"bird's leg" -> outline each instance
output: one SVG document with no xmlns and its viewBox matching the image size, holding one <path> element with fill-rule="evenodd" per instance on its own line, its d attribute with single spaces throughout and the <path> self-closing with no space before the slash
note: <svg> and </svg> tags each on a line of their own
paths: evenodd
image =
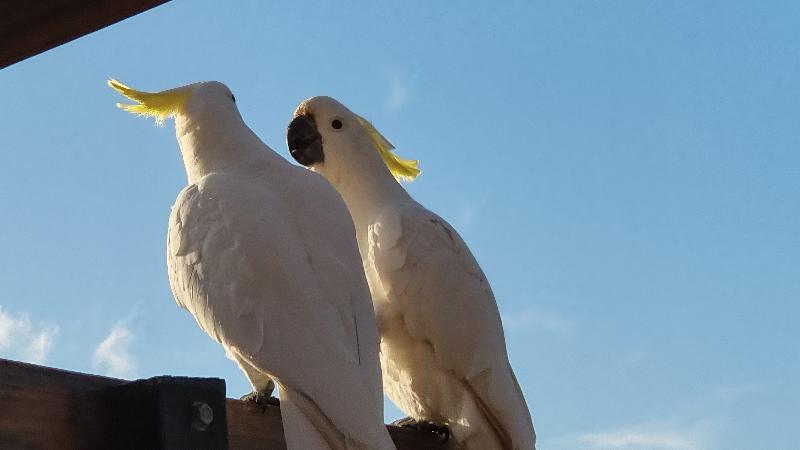
<svg viewBox="0 0 800 450">
<path fill-rule="evenodd" d="M 271 396 L 275 388 L 275 383 L 269 376 L 256 368 L 245 359 L 237 355 L 232 355 L 231 358 L 235 360 L 243 371 L 253 387 L 253 391 L 239 399 L 245 401 L 252 402 L 265 408 L 267 405 L 280 406 L 280 400 Z"/>
<path fill-rule="evenodd" d="M 240 400 L 252 402 L 261 406 L 271 405 L 276 406 L 280 406 L 280 400 L 272 395 L 275 385 L 271 378 L 262 389 L 254 389 L 254 391 L 241 397 Z"/>
<path fill-rule="evenodd" d="M 418 431 L 435 433 L 442 442 L 448 441 L 450 434 L 449 428 L 445 425 L 440 425 L 430 421 L 422 420 L 418 420 L 411 417 L 406 417 L 392 422 L 392 425 L 413 429 Z"/>
</svg>

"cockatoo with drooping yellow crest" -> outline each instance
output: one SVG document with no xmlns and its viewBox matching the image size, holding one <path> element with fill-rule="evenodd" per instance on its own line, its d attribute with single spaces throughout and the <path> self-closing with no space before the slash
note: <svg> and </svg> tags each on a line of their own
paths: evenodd
<svg viewBox="0 0 800 450">
<path fill-rule="evenodd" d="M 409 417 L 399 423 L 420 428 L 431 428 L 430 424 L 446 426 L 461 448 L 468 450 L 530 450 L 535 448 L 535 433 L 529 410 L 508 359 L 500 317 L 493 293 L 481 269 L 465 243 L 447 222 L 412 199 L 396 179 L 414 179 L 419 173 L 416 161 L 404 160 L 393 153 L 393 146 L 368 122 L 328 96 L 305 100 L 297 109 L 287 131 L 287 142 L 291 155 L 299 162 L 327 178 L 342 195 L 354 220 L 359 246 L 373 297 L 381 339 L 381 359 L 385 392 Z"/>
<path fill-rule="evenodd" d="M 202 329 L 223 346 L 245 373 L 259 398 L 270 394 L 273 379 L 280 390 L 285 437 L 289 449 L 395 449 L 383 422 L 381 379 L 378 357 L 379 339 L 369 292 L 357 247 L 352 220 L 339 194 L 323 178 L 291 164 L 267 147 L 243 122 L 230 89 L 218 82 L 204 82 L 156 93 L 140 92 L 111 79 L 108 85 L 137 103 L 118 106 L 130 112 L 155 117 L 159 123 L 172 116 L 189 183 L 179 194 L 169 220 L 167 259 L 170 284 L 177 303 L 193 315 Z"/>
</svg>

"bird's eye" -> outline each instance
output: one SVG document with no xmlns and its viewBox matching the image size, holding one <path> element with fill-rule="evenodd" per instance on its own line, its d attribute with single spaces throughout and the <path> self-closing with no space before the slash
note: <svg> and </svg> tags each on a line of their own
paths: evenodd
<svg viewBox="0 0 800 450">
<path fill-rule="evenodd" d="M 333 119 L 331 123 L 331 127 L 336 130 L 340 130 L 343 126 L 343 124 L 341 120 L 339 119 Z"/>
<path fill-rule="evenodd" d="M 231 98 L 234 103 L 236 103 L 236 99 L 234 95 L 234 94 L 231 93 Z"/>
</svg>

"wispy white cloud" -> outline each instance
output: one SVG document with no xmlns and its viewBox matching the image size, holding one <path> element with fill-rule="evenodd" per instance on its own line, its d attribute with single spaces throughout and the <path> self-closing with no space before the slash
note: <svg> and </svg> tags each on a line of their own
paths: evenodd
<svg viewBox="0 0 800 450">
<path fill-rule="evenodd" d="M 396 111 L 402 108 L 407 103 L 409 96 L 409 91 L 410 89 L 408 84 L 404 79 L 397 75 L 392 75 L 389 79 L 389 92 L 387 102 L 388 109 L 392 111 Z"/>
<path fill-rule="evenodd" d="M 44 363 L 53 346 L 55 337 L 58 332 L 58 327 L 52 326 L 32 334 L 28 343 L 24 348 L 23 354 L 28 361 L 39 364 Z"/>
<path fill-rule="evenodd" d="M 493 198 L 493 192 L 491 188 L 478 193 L 468 200 L 464 199 L 458 202 L 452 220 L 452 222 L 456 229 L 466 231 L 479 221 L 481 214 Z"/>
<path fill-rule="evenodd" d="M 127 326 L 122 322 L 117 322 L 111 329 L 108 335 L 96 348 L 93 357 L 93 366 L 97 369 L 104 370 L 106 375 L 113 377 L 124 378 L 134 378 L 136 371 L 136 364 L 135 359 L 132 354 L 131 348 L 134 338 L 133 334 Z"/>
<path fill-rule="evenodd" d="M 710 450 L 715 443 L 718 427 L 713 421 L 701 420 L 694 422 L 683 422 L 679 424 L 664 422 L 627 426 L 601 431 L 591 432 L 543 441 L 542 445 L 547 444 L 554 448 L 592 450 Z"/>
<path fill-rule="evenodd" d="M 464 230 L 469 229 L 475 222 L 478 217 L 478 211 L 479 205 L 472 203 L 461 203 L 457 209 L 454 217 L 453 222 L 457 229 Z"/>
<path fill-rule="evenodd" d="M 745 397 L 758 394 L 764 390 L 764 386 L 759 383 L 743 383 L 739 384 L 726 384 L 718 386 L 714 390 L 714 396 L 719 400 L 726 403 L 729 403 L 737 401 Z"/>
<path fill-rule="evenodd" d="M 620 429 L 616 430 L 582 435 L 580 440 L 595 449 L 612 450 L 632 449 L 651 450 L 699 450 L 704 448 L 703 439 L 690 432 L 679 430 L 649 430 L 627 429 Z"/>
<path fill-rule="evenodd" d="M 549 311 L 533 305 L 530 305 L 524 309 L 512 313 L 502 314 L 502 320 L 505 330 L 510 332 L 533 331 L 541 331 L 553 333 L 561 335 L 573 335 L 576 330 L 576 325 L 574 321 L 560 314 L 553 311 Z"/>
<path fill-rule="evenodd" d="M 46 360 L 53 346 L 55 338 L 58 333 L 58 327 L 50 324 L 41 324 L 34 326 L 28 314 L 16 315 L 6 312 L 0 306 L 0 355 L 14 359 L 42 365 Z"/>
<path fill-rule="evenodd" d="M 619 364 L 624 367 L 636 366 L 640 365 L 648 360 L 649 356 L 649 352 L 643 348 L 638 348 L 627 352 L 622 355 L 619 361 Z"/>
</svg>

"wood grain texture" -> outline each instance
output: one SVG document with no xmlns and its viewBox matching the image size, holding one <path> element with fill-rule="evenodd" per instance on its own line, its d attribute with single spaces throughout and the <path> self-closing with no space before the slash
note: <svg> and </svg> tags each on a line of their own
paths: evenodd
<svg viewBox="0 0 800 450">
<path fill-rule="evenodd" d="M 228 436 L 230 449 L 242 450 L 246 449 L 261 450 L 285 450 L 286 446 L 283 435 L 280 409 L 275 406 L 260 407 L 251 403 L 227 399 Z M 431 434 L 418 432 L 405 428 L 387 425 L 389 432 L 398 450 L 459 450 L 452 442 L 444 444 Z"/>
<path fill-rule="evenodd" d="M 106 413 L 101 397 L 107 388 L 123 384 L 123 380 L 80 374 L 0 359 L 0 449 L 44 449 L 63 448 L 102 449 L 109 438 L 106 434 Z"/>
<path fill-rule="evenodd" d="M 114 448 L 119 436 L 114 435 L 119 428 L 118 418 L 134 413 L 138 406 L 119 400 L 119 396 L 108 395 L 131 383 L 123 380 L 73 372 L 0 359 L 0 449 L 84 449 L 89 450 Z M 280 408 L 273 406 L 261 407 L 251 403 L 227 398 L 224 408 L 227 421 L 228 447 L 233 450 L 285 450 Z M 388 425 L 389 431 L 399 450 L 458 450 L 452 443 L 442 444 L 434 435 Z M 197 379 L 199 384 L 208 379 Z"/>
<path fill-rule="evenodd" d="M 115 23 L 169 1 L 164 0 L 1 0 L 0 6 L 0 69 Z"/>
</svg>

